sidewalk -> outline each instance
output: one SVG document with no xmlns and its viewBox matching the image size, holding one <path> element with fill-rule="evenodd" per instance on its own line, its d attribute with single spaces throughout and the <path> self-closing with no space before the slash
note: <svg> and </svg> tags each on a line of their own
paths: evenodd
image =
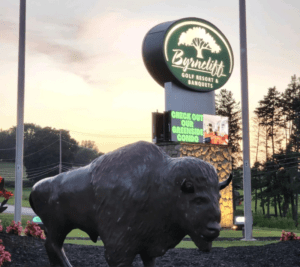
<svg viewBox="0 0 300 267">
<path fill-rule="evenodd" d="M 23 215 L 34 216 L 32 217 L 37 216 L 31 208 L 23 207 L 22 206 L 21 214 Z M 9 207 L 2 213 L 7 213 L 14 214 L 14 212 L 15 206 L 13 205 L 3 205 Z M 1 218 L 1 214 L 0 216 Z"/>
</svg>

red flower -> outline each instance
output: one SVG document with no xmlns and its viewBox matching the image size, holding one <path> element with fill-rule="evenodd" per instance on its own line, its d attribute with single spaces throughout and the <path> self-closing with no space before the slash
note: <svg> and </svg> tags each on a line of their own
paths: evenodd
<svg viewBox="0 0 300 267">
<path fill-rule="evenodd" d="M 12 192 L 6 191 L 5 189 L 2 191 L 0 191 L 0 198 L 2 196 L 6 199 L 8 199 L 13 196 Z"/>
<path fill-rule="evenodd" d="M 3 195 L 5 199 L 8 199 L 13 196 L 12 192 L 6 191 L 5 191 Z"/>
</svg>

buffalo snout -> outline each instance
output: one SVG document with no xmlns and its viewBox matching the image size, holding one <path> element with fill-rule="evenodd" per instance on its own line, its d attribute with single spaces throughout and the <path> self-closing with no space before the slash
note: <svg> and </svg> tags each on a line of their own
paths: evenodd
<svg viewBox="0 0 300 267">
<path fill-rule="evenodd" d="M 212 222 L 214 223 L 210 223 L 207 225 L 205 233 L 202 235 L 206 238 L 204 239 L 212 240 L 218 237 L 220 232 L 221 228 L 220 224 L 216 222 Z"/>
</svg>

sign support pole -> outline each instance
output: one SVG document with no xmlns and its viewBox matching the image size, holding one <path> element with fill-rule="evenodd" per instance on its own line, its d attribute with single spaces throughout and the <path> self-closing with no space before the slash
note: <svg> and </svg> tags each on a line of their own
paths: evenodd
<svg viewBox="0 0 300 267">
<path fill-rule="evenodd" d="M 19 34 L 19 47 L 18 86 L 17 114 L 16 144 L 16 149 L 15 172 L 15 204 L 14 221 L 17 222 L 21 221 L 22 196 L 23 178 L 23 160 L 24 138 L 24 88 L 25 66 L 25 42 L 26 10 L 26 0 L 20 0 L 20 11 Z"/>
<path fill-rule="evenodd" d="M 62 150 L 61 135 L 61 129 L 60 131 L 60 155 L 59 170 L 59 175 L 62 171 Z"/>
<path fill-rule="evenodd" d="M 252 225 L 253 221 L 251 207 L 251 173 L 250 166 L 249 133 L 249 117 L 248 94 L 248 84 L 247 61 L 247 49 L 246 26 L 246 7 L 245 0 L 239 0 L 240 26 L 240 41 L 241 73 L 242 107 L 242 113 L 243 135 L 243 178 L 244 196 L 244 200 L 245 234 L 243 241 L 252 241 L 256 240 L 252 238 Z"/>
</svg>

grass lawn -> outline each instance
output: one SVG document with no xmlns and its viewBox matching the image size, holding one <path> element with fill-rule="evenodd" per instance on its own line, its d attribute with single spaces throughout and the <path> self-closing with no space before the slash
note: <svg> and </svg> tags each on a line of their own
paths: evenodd
<svg viewBox="0 0 300 267">
<path fill-rule="evenodd" d="M 278 237 L 278 241 L 247 241 L 249 242 L 241 241 L 213 241 L 213 247 L 219 247 L 246 246 L 256 246 L 269 244 L 278 242 L 281 235 L 282 230 L 289 231 L 294 231 L 300 237 L 300 230 L 281 229 L 261 228 L 253 228 L 253 237 Z M 14 174 L 14 163 L 6 163 L 0 162 L 0 176 L 6 177 L 5 175 L 6 171 Z M 89 240 L 65 240 L 65 243 L 83 245 L 103 246 L 102 241 L 98 241 L 96 244 Z M 219 237 L 238 238 L 242 238 L 242 231 L 222 230 Z M 30 207 L 29 200 L 29 196 L 31 192 L 31 188 L 23 188 L 22 199 L 22 207 Z M 2 225 L 9 225 L 14 218 L 14 214 L 6 214 L 2 213 L 0 217 L 2 221 Z M 76 230 L 71 231 L 67 237 L 89 237 L 86 233 L 78 229 L 74 229 Z M 195 244 L 191 241 L 181 241 L 175 248 L 196 248 Z M 22 215 L 22 225 L 24 230 L 26 226 L 27 220 L 31 221 L 33 216 L 28 216 Z M 7 205 L 15 205 L 15 198 L 13 197 L 7 201 Z M 5 187 L 7 191 L 11 191 L 14 195 L 15 191 L 14 188 Z M 257 207 L 259 212 L 262 212 L 262 208 L 260 206 L 260 201 L 259 199 Z M 253 213 L 255 206 L 254 197 L 253 196 L 252 207 Z M 274 208 L 270 206 L 270 213 L 274 215 Z M 239 210 L 243 210 L 243 202 L 242 205 L 236 207 Z M 300 204 L 299 206 L 299 215 L 300 213 Z M 239 192 L 242 194 L 244 192 Z"/>
<path fill-rule="evenodd" d="M 253 237 L 278 237 L 278 241 L 247 241 L 249 242 L 243 241 L 213 241 L 213 247 L 222 247 L 224 248 L 236 246 L 260 246 L 269 244 L 279 242 L 280 237 L 283 229 L 258 228 L 253 228 Z M 90 240 L 68 240 L 66 239 L 64 243 L 69 244 L 87 245 L 98 246 L 103 246 L 102 240 L 97 242 L 98 243 L 94 243 Z M 242 239 L 242 231 L 222 230 L 219 237 L 240 238 Z M 78 229 L 74 229 L 69 233 L 67 237 L 90 237 L 86 233 Z M 195 244 L 191 241 L 181 241 L 175 248 L 196 248 Z M 2 225 L 9 224 L 14 218 L 14 214 L 5 214 L 1 214 Z M 32 216 L 22 216 L 22 220 L 23 232 L 26 226 L 27 220 L 32 221 Z M 300 230 L 294 230 L 284 229 L 286 231 L 294 231 L 300 237 Z M 3 228 L 6 230 L 6 227 Z"/>
<path fill-rule="evenodd" d="M 5 178 L 5 180 L 10 181 L 15 181 L 15 163 L 13 162 L 1 162 L 0 160 L 0 176 Z M 26 173 L 26 169 L 24 165 L 23 168 L 23 174 L 24 180 L 27 176 Z"/>
<path fill-rule="evenodd" d="M 236 246 L 260 246 L 279 242 L 280 237 L 281 235 L 281 231 L 274 231 L 269 229 L 265 230 L 256 229 L 257 234 L 253 231 L 253 237 L 278 237 L 278 241 L 247 241 L 249 242 L 243 241 L 214 241 L 212 245 L 214 247 L 222 247 L 224 248 Z M 98 241 L 96 244 L 89 240 L 65 240 L 64 244 L 65 243 L 70 244 L 91 245 L 96 246 L 103 246 L 102 241 Z M 225 230 L 220 232 L 220 237 L 233 237 L 242 238 L 242 234 L 241 231 Z M 197 248 L 195 244 L 191 241 L 181 241 L 175 248 Z M 86 233 L 79 230 L 80 229 L 75 229 L 69 233 L 68 237 L 89 237 Z M 298 232 L 297 236 L 300 235 Z"/>
<path fill-rule="evenodd" d="M 22 199 L 22 207 L 26 207 L 31 208 L 30 204 L 29 203 L 29 196 L 31 192 L 31 188 L 23 188 Z M 15 198 L 14 196 L 12 197 L 8 200 L 7 205 L 15 205 Z M 15 189 L 10 187 L 5 187 L 6 190 L 12 192 L 15 196 Z"/>
</svg>

